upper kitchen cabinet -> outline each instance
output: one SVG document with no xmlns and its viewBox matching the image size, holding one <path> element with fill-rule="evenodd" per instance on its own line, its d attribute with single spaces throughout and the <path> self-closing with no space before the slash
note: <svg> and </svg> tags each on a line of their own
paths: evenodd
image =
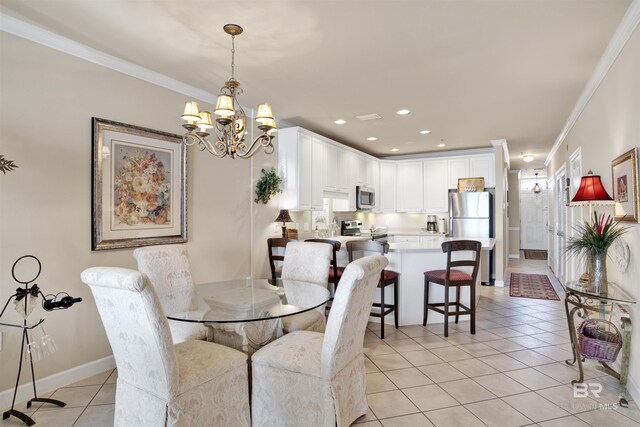
<svg viewBox="0 0 640 427">
<path fill-rule="evenodd" d="M 457 189 L 458 178 L 483 177 L 485 180 L 485 187 L 495 187 L 494 171 L 495 167 L 494 154 L 482 154 L 480 155 L 472 155 L 449 158 L 447 161 L 448 172 L 447 170 L 448 181 L 448 189 Z"/>
<path fill-rule="evenodd" d="M 280 208 L 294 211 L 311 210 L 322 210 L 322 204 L 324 177 L 324 143 L 320 139 L 298 127 L 282 129 L 278 132 L 278 155 L 279 171 L 283 179 L 283 191 L 280 197 Z"/>
<path fill-rule="evenodd" d="M 448 211 L 448 199 L 447 176 L 447 160 L 443 159 L 435 159 L 433 160 L 427 160 L 423 161 L 424 189 L 424 211 L 429 213 L 434 212 L 444 212 Z"/>
<path fill-rule="evenodd" d="M 423 161 L 399 161 L 397 164 L 397 212 L 419 212 L 423 210 Z"/>
<path fill-rule="evenodd" d="M 339 158 L 339 154 L 340 148 L 332 144 L 325 144 L 325 148 L 324 152 L 325 156 L 325 162 L 324 189 L 328 191 L 340 191 Z"/>
<path fill-rule="evenodd" d="M 397 175 L 396 162 L 390 161 L 382 161 L 379 163 L 380 169 L 380 187 L 378 193 L 376 202 L 377 204 L 377 210 L 384 212 L 396 212 L 396 179 Z"/>
<path fill-rule="evenodd" d="M 469 176 L 472 177 L 485 177 L 485 187 L 495 187 L 495 159 L 493 154 L 487 154 L 485 155 L 469 156 L 469 169 L 470 167 Z"/>
</svg>

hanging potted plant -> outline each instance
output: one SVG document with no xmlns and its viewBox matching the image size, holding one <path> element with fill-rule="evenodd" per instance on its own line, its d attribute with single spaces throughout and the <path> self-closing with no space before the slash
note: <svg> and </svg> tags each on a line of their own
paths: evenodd
<svg viewBox="0 0 640 427">
<path fill-rule="evenodd" d="M 597 292 L 604 294 L 607 292 L 607 275 L 606 264 L 607 252 L 614 242 L 628 231 L 628 228 L 620 226 L 620 223 L 613 220 L 610 215 L 605 216 L 604 214 L 598 216 L 597 212 L 594 212 L 593 219 L 593 223 L 586 222 L 576 228 L 579 236 L 569 239 L 566 249 L 567 254 L 575 255 L 582 257 L 586 256 L 590 262 L 589 282 Z"/>
<path fill-rule="evenodd" d="M 282 180 L 277 173 L 275 167 L 273 167 L 268 171 L 263 168 L 261 171 L 262 176 L 256 184 L 256 188 L 255 192 L 256 196 L 254 200 L 255 204 L 260 202 L 267 204 L 274 195 L 282 191 L 281 186 Z"/>
</svg>

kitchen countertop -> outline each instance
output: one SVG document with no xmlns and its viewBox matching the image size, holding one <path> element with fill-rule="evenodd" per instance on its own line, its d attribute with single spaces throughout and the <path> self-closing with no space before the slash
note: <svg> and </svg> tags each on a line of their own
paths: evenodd
<svg viewBox="0 0 640 427">
<path fill-rule="evenodd" d="M 389 252 L 403 253 L 428 252 L 442 252 L 441 244 L 445 241 L 460 240 L 476 240 L 481 242 L 483 250 L 490 250 L 494 248 L 495 244 L 495 238 L 456 238 L 445 237 L 432 239 L 420 243 L 414 242 L 407 242 L 389 243 Z"/>
</svg>

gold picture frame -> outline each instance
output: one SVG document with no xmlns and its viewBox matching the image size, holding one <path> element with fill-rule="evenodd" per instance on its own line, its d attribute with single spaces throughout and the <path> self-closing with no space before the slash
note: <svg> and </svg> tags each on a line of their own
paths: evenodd
<svg viewBox="0 0 640 427">
<path fill-rule="evenodd" d="M 612 160 L 613 197 L 615 202 L 614 211 L 614 217 L 616 221 L 638 222 L 638 149 L 634 148 Z"/>
<path fill-rule="evenodd" d="M 187 155 L 182 136 L 93 117 L 92 124 L 92 251 L 177 243 L 185 243 L 187 239 Z"/>
<path fill-rule="evenodd" d="M 485 184 L 484 177 L 474 177 L 470 178 L 458 178 L 458 193 L 465 192 L 483 192 L 485 189 Z"/>
</svg>

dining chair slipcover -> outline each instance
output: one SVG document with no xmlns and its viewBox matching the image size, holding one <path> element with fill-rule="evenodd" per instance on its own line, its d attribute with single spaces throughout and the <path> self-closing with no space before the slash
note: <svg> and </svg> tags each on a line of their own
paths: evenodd
<svg viewBox="0 0 640 427">
<path fill-rule="evenodd" d="M 295 426 L 306 425 L 319 427 L 348 426 L 361 416 L 367 413 L 366 384 L 363 349 L 363 340 L 374 296 L 381 272 L 388 263 L 387 259 L 379 254 L 355 260 L 347 266 L 337 289 L 325 332 L 298 331 L 288 334 L 257 351 L 252 358 L 252 423 L 254 427 L 271 426 Z"/>
<path fill-rule="evenodd" d="M 241 352 L 209 342 L 193 340 L 174 345 L 168 323 L 156 292 L 145 275 L 135 270 L 113 267 L 93 267 L 82 272 L 81 280 L 90 286 L 108 338 L 112 348 L 118 372 L 114 426 L 246 426 L 250 426 L 247 357 Z"/>
<path fill-rule="evenodd" d="M 329 268 L 332 257 L 332 247 L 324 243 L 306 242 L 292 242 L 287 245 L 287 251 L 281 276 L 283 280 L 303 281 L 316 284 L 328 288 L 328 280 Z M 295 315 L 282 318 L 283 332 L 287 333 L 299 330 L 305 330 L 323 332 L 325 328 L 325 309 L 324 305 L 319 308 Z M 289 303 L 295 305 L 304 303 L 299 299 L 304 298 L 304 293 L 289 292 L 285 283 L 285 291 Z"/>
<path fill-rule="evenodd" d="M 194 287 L 186 245 L 178 244 L 164 245 L 143 247 L 135 249 L 133 253 L 139 271 L 147 275 L 153 285 L 160 300 L 165 313 L 170 315 L 197 309 Z M 178 343 L 188 340 L 197 339 L 202 340 L 207 339 L 207 328 L 199 323 L 168 320 L 174 343 Z"/>
</svg>

